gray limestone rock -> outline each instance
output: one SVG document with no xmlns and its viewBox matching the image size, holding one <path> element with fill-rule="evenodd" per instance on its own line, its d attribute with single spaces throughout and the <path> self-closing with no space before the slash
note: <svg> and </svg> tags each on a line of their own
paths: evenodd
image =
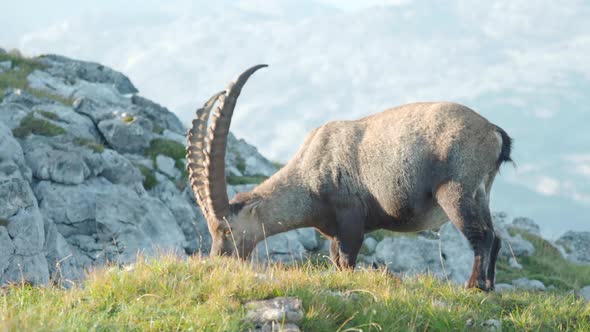
<svg viewBox="0 0 590 332">
<path fill-rule="evenodd" d="M 141 172 L 137 169 L 129 159 L 114 150 L 106 149 L 100 156 L 102 160 L 100 175 L 104 177 L 114 184 L 125 184 L 129 185 L 139 183 L 141 183 L 143 179 Z"/>
<path fill-rule="evenodd" d="M 176 115 L 175 115 L 166 108 L 154 102 L 135 94 L 131 99 L 131 103 L 139 108 L 141 114 L 151 120 L 155 124 L 157 124 L 160 128 L 165 129 L 182 136 L 181 144 L 185 142 L 184 136 L 186 135 L 186 130 Z"/>
<path fill-rule="evenodd" d="M 136 93 L 138 91 L 126 76 L 116 71 L 97 63 L 75 60 L 65 57 L 57 55 L 45 55 L 40 58 L 40 62 L 50 67 L 46 70 L 54 77 L 59 77 L 69 81 L 82 80 L 103 85 L 109 85 L 114 86 L 119 93 L 124 94 Z"/>
<path fill-rule="evenodd" d="M 256 328 L 261 328 L 261 325 L 274 323 L 277 324 L 298 324 L 303 318 L 304 314 L 303 309 L 303 305 L 300 299 L 292 297 L 278 297 L 273 299 L 257 301 L 253 301 L 246 303 L 246 309 L 248 310 L 244 319 L 247 322 L 255 324 Z"/>
<path fill-rule="evenodd" d="M 525 277 L 524 277 L 512 281 L 513 286 L 518 289 L 526 290 L 541 291 L 545 291 L 546 289 L 545 285 L 540 281 L 538 280 L 533 279 L 529 279 Z"/>
<path fill-rule="evenodd" d="M 235 174 L 239 176 L 244 175 L 252 176 L 255 175 L 260 175 L 269 176 L 275 173 L 278 169 L 270 161 L 260 155 L 255 147 L 247 143 L 242 139 L 236 139 L 234 135 L 230 133 L 228 140 L 228 148 L 227 146 L 228 153 L 226 157 L 226 163 L 236 168 L 241 174 Z"/>
<path fill-rule="evenodd" d="M 156 164 L 159 171 L 172 178 L 179 178 L 181 174 L 179 169 L 175 167 L 175 160 L 167 156 L 161 155 L 157 155 L 156 160 Z"/>
<path fill-rule="evenodd" d="M 112 119 L 104 120 L 98 123 L 98 127 L 110 147 L 116 149 L 117 151 L 138 153 L 143 149 L 149 146 L 149 143 L 152 137 L 152 127 L 150 121 L 143 119 L 137 119 L 130 122 L 126 122 L 120 118 L 114 118 Z"/>
<path fill-rule="evenodd" d="M 518 217 L 513 220 L 511 225 L 509 226 L 511 227 L 523 230 L 531 234 L 535 235 L 540 236 L 540 228 L 532 219 L 524 217 Z"/>
<path fill-rule="evenodd" d="M 590 285 L 586 286 L 581 289 L 580 288 L 579 295 L 588 303 L 590 303 Z"/>
<path fill-rule="evenodd" d="M 557 239 L 556 244 L 562 246 L 565 252 L 566 258 L 571 261 L 576 263 L 583 264 L 590 264 L 590 232 L 581 232 L 569 231 Z"/>
</svg>

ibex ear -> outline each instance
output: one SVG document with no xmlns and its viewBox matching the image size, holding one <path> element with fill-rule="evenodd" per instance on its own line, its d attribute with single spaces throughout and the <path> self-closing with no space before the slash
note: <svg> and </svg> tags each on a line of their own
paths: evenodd
<svg viewBox="0 0 590 332">
<path fill-rule="evenodd" d="M 246 209 L 248 213 L 255 213 L 255 209 L 261 202 L 261 200 L 254 196 L 250 193 L 246 192 L 241 192 L 236 194 L 230 203 L 230 212 L 235 215 L 239 213 L 243 210 Z"/>
<path fill-rule="evenodd" d="M 257 197 L 249 201 L 244 208 L 248 209 L 249 213 L 254 216 L 258 215 L 257 214 L 257 211 L 262 204 L 263 203 L 262 200 Z"/>
</svg>

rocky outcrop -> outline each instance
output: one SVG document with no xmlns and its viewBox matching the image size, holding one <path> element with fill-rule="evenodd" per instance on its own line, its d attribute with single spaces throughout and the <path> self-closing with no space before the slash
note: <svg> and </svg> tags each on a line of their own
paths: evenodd
<svg viewBox="0 0 590 332">
<path fill-rule="evenodd" d="M 163 107 L 136 94 L 137 90 L 123 74 L 98 64 L 49 55 L 36 60 L 39 65 L 27 78 L 30 90 L 8 89 L 0 102 L 0 251 L 0 283 L 25 280 L 34 283 L 47 283 L 50 279 L 63 284 L 82 276 L 84 269 L 109 262 L 124 264 L 134 261 L 138 254 L 151 255 L 171 252 L 181 256 L 209 251 L 210 244 L 209 233 L 191 192 L 187 187 L 183 161 L 185 128 L 175 115 Z M 228 169 L 236 170 L 234 176 L 271 175 L 276 169 L 273 164 L 260 155 L 255 148 L 232 136 L 228 148 Z M 234 193 L 250 187 L 230 186 L 229 191 Z M 43 91 L 33 95 L 27 91 Z M 5 70 L 15 70 L 7 65 Z"/>
</svg>

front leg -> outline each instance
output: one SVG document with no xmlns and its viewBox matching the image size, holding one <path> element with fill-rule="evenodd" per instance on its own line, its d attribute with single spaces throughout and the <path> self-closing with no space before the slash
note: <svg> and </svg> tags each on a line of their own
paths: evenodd
<svg viewBox="0 0 590 332">
<path fill-rule="evenodd" d="M 331 254 L 332 258 L 340 269 L 354 269 L 356 264 L 356 259 L 362 245 L 364 234 L 364 222 L 361 215 L 358 210 L 350 209 L 346 209 L 338 212 L 337 215 L 337 233 L 335 238 L 331 244 Z M 339 249 L 336 255 L 336 247 Z"/>
</svg>

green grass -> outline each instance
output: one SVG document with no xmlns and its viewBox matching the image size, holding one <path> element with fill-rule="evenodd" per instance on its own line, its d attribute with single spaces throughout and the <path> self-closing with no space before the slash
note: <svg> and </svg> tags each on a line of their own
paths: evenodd
<svg viewBox="0 0 590 332">
<path fill-rule="evenodd" d="M 58 115 L 52 112 L 46 111 L 45 111 L 42 110 L 37 112 L 39 113 L 45 117 L 45 118 L 56 121 L 60 119 Z"/>
<path fill-rule="evenodd" d="M 555 293 L 510 292 L 499 294 L 466 290 L 426 276 L 401 280 L 380 270 L 347 272 L 335 272 L 328 268 L 306 264 L 288 267 L 277 265 L 262 267 L 227 258 L 208 259 L 195 257 L 185 260 L 163 257 L 156 260 L 141 259 L 131 268 L 106 268 L 90 274 L 84 284 L 64 291 L 57 286 L 37 287 L 26 285 L 15 285 L 4 288 L 0 294 L 0 328 L 17 331 L 100 331 L 115 330 L 138 331 L 239 331 L 252 327 L 243 321 L 246 301 L 293 295 L 302 300 L 306 313 L 300 327 L 305 331 L 454 331 L 477 331 L 482 322 L 489 319 L 501 320 L 503 331 L 546 331 L 565 330 L 590 331 L 590 306 L 571 295 Z M 467 320 L 472 320 L 476 328 L 466 326 Z"/>
<path fill-rule="evenodd" d="M 150 146 L 144 152 L 145 155 L 151 157 L 155 165 L 156 156 L 160 154 L 167 156 L 175 160 L 175 167 L 180 170 L 181 176 L 179 180 L 170 179 L 176 182 L 175 183 L 176 187 L 183 190 L 187 184 L 188 174 L 184 166 L 184 162 L 186 154 L 186 149 L 182 144 L 172 140 L 160 138 L 150 141 Z"/>
<path fill-rule="evenodd" d="M 229 174 L 226 179 L 228 184 L 233 185 L 255 184 L 258 184 L 262 182 L 268 178 L 268 177 L 263 175 L 245 176 L 235 176 L 237 175 Z"/>
<path fill-rule="evenodd" d="M 103 144 L 98 143 L 92 140 L 83 138 L 75 138 L 73 142 L 78 145 L 86 147 L 97 153 L 101 153 L 104 152 L 105 148 Z"/>
<path fill-rule="evenodd" d="M 150 190 L 156 186 L 157 186 L 159 182 L 158 181 L 154 174 L 154 171 L 145 166 L 140 164 L 136 164 L 135 166 L 139 169 L 144 178 L 143 183 L 143 185 L 146 190 Z"/>
<path fill-rule="evenodd" d="M 245 173 L 246 169 L 246 162 L 244 158 L 243 158 L 238 154 L 236 154 L 236 168 L 243 174 Z"/>
<path fill-rule="evenodd" d="M 31 112 L 21 120 L 19 127 L 13 129 L 13 135 L 18 138 L 24 138 L 31 134 L 53 137 L 54 136 L 65 134 L 65 130 L 62 128 L 44 119 L 35 118 L 34 113 L 36 112 Z"/>
<path fill-rule="evenodd" d="M 126 123 L 130 123 L 134 121 L 136 119 L 132 116 L 125 116 L 123 120 Z"/>
<path fill-rule="evenodd" d="M 524 231 L 513 231 L 516 233 L 521 234 L 523 238 L 531 242 L 535 247 L 535 252 L 532 256 L 518 258 L 518 262 L 523 266 L 523 270 L 511 269 L 506 260 L 499 260 L 497 268 L 498 270 L 497 282 L 506 282 L 523 277 L 540 280 L 547 286 L 552 285 L 561 290 L 565 290 L 578 289 L 583 286 L 590 285 L 590 266 L 574 264 L 564 259 L 557 249 L 547 241 L 539 237 Z"/>
<path fill-rule="evenodd" d="M 35 59 L 12 54 L 0 54 L 0 62 L 5 61 L 12 61 L 12 69 L 4 72 L 0 74 L 0 103 L 3 98 L 5 91 L 9 88 L 14 88 L 26 91 L 39 98 L 50 99 L 66 105 L 72 105 L 74 101 L 70 98 L 66 98 L 62 96 L 48 92 L 30 88 L 26 79 L 29 74 L 35 70 L 40 70 L 45 67 Z"/>
<path fill-rule="evenodd" d="M 178 166 L 181 171 L 184 167 L 181 166 L 186 154 L 186 149 L 182 144 L 172 140 L 160 138 L 151 140 L 149 147 L 144 151 L 144 155 L 151 157 L 154 161 L 159 154 L 167 156 L 175 160 L 177 168 Z"/>
</svg>

